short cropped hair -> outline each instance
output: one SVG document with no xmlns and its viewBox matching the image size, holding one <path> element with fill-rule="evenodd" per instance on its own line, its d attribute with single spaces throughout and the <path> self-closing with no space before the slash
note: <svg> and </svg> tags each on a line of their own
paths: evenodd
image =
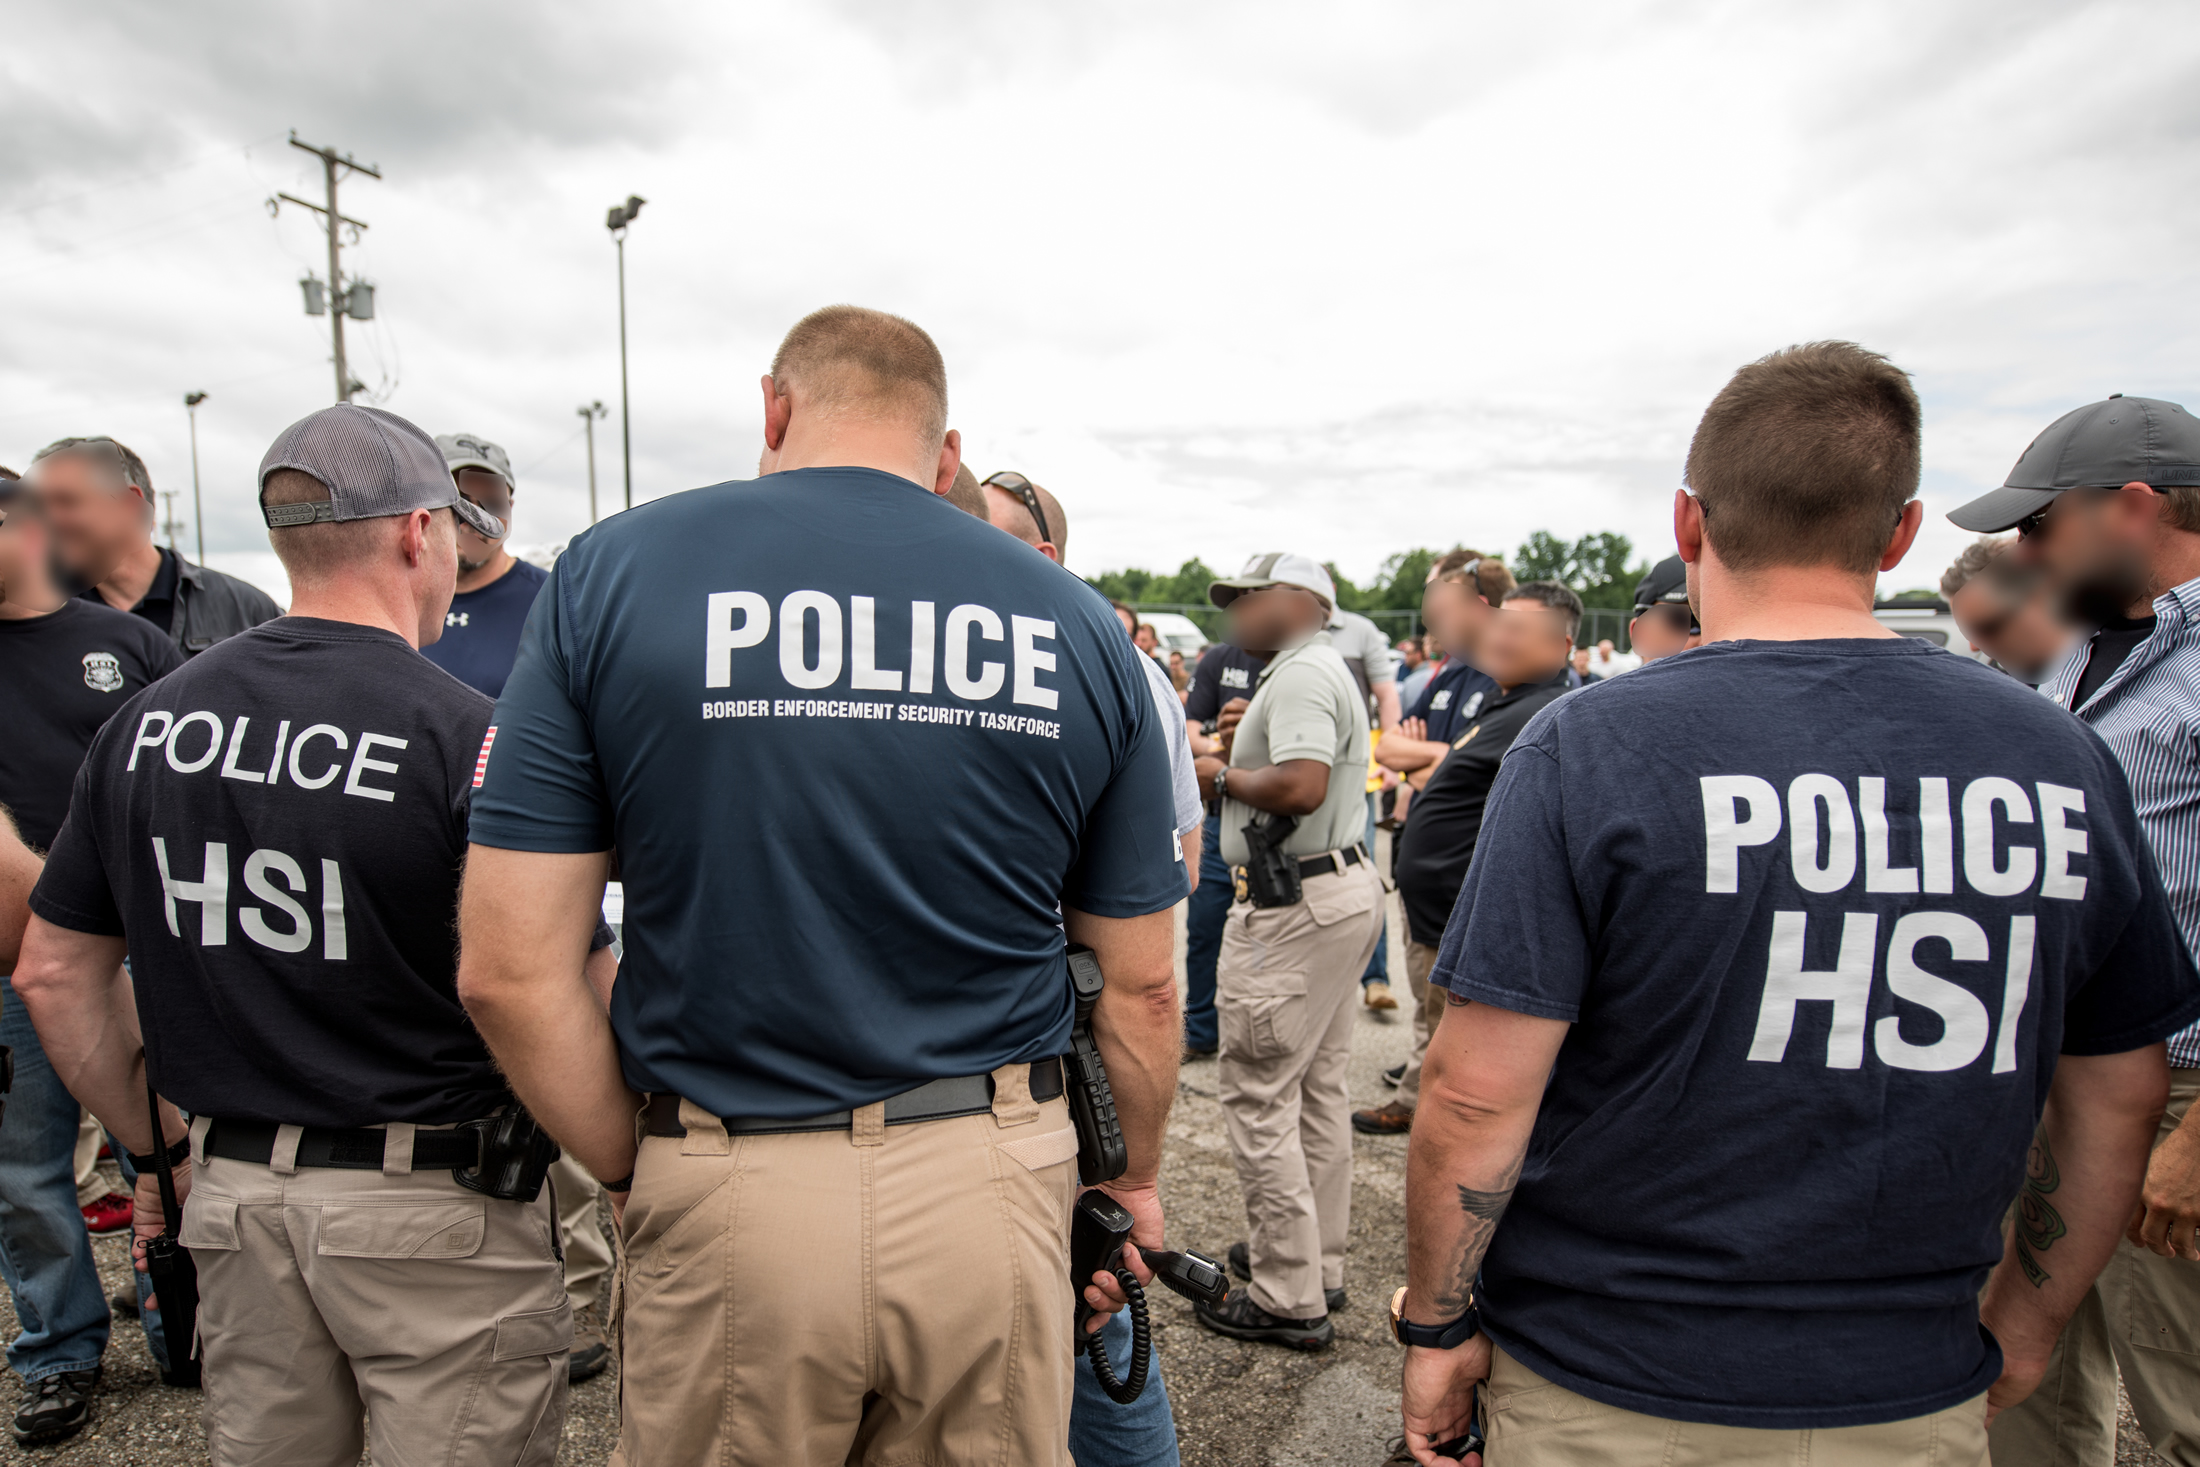
<svg viewBox="0 0 2200 1467">
<path fill-rule="evenodd" d="M 885 312 L 851 305 L 832 305 L 810 313 L 789 331 L 772 360 L 770 374 L 781 392 L 798 389 L 812 408 L 828 415 L 911 422 L 936 447 L 945 437 L 948 409 L 947 384 L 943 358 L 931 337 L 911 321 Z"/>
<path fill-rule="evenodd" d="M 958 464 L 957 473 L 945 498 L 953 506 L 982 520 L 989 520 L 985 497 L 976 477 L 966 463 Z"/>
<path fill-rule="evenodd" d="M 2006 538 L 1982 536 L 1964 549 L 1940 578 L 1940 589 L 1943 597 L 1953 597 L 1967 584 L 1982 573 L 2013 542 Z"/>
<path fill-rule="evenodd" d="M 386 537 L 386 528 L 396 517 L 376 517 L 345 521 L 326 521 L 269 529 L 269 542 L 293 582 L 323 580 L 371 560 Z M 323 482 L 302 470 L 284 467 L 268 474 L 260 500 L 267 506 L 328 502 L 331 493 Z"/>
<path fill-rule="evenodd" d="M 96 459 L 110 471 L 117 489 L 134 485 L 141 491 L 143 516 L 149 523 L 155 516 L 153 482 L 142 458 L 124 444 L 106 435 L 64 437 L 47 445 L 32 456 L 34 465 L 50 457 L 64 455 Z"/>
<path fill-rule="evenodd" d="M 1509 604 L 1515 601 L 1533 601 L 1562 613 L 1570 641 L 1577 637 L 1584 610 L 1580 597 L 1571 589 L 1559 582 L 1547 579 L 1517 584 L 1503 596 L 1503 604 Z"/>
<path fill-rule="evenodd" d="M 1050 539 L 1061 559 L 1066 563 L 1068 526 L 1066 510 L 1056 496 L 1043 486 L 1026 478 L 1045 515 Z M 994 485 L 991 492 L 1002 496 L 1012 506 L 1016 528 L 1009 532 L 1035 547 L 1041 543 L 1039 524 L 1018 496 Z M 990 522 L 992 501 L 988 499 L 986 517 Z"/>
<path fill-rule="evenodd" d="M 1457 548 L 1440 557 L 1432 568 L 1430 580 L 1466 585 L 1490 605 L 1499 605 L 1517 584 L 1513 575 L 1495 556 L 1485 556 L 1473 549 Z M 1474 568 L 1470 575 L 1467 569 L 1471 564 Z"/>
<path fill-rule="evenodd" d="M 1858 574 L 1874 573 L 1906 505 L 1917 494 L 1921 462 L 1921 407 L 1908 375 L 1883 356 L 1846 341 L 1820 341 L 1780 350 L 1741 368 L 1706 408 L 1687 453 L 1686 481 L 1702 508 L 1706 535 L 1722 565 L 1743 573 L 1778 566 L 1830 566 Z"/>
</svg>

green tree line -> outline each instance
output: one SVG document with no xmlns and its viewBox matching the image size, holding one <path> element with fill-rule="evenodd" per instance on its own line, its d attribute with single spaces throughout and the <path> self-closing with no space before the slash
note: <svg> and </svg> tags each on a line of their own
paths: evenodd
<svg viewBox="0 0 2200 1467">
<path fill-rule="evenodd" d="M 1648 571 L 1648 561 L 1631 564 L 1635 549 L 1627 536 L 1603 531 L 1569 541 L 1547 531 L 1536 531 L 1511 554 L 1484 552 L 1504 561 L 1519 580 L 1557 579 L 1577 592 L 1587 607 L 1624 612 L 1631 610 L 1634 587 Z M 1378 623 L 1402 636 L 1416 627 L 1427 571 L 1445 551 L 1419 546 L 1390 555 L 1367 585 L 1358 585 L 1329 565 L 1341 607 L 1366 614 L 1403 613 L 1410 615 L 1374 615 Z M 1195 556 L 1171 574 L 1134 568 L 1087 576 L 1088 582 L 1110 598 L 1148 609 L 1181 608 L 1212 637 L 1221 633 L 1221 616 L 1208 605 L 1207 589 L 1219 574 Z"/>
</svg>

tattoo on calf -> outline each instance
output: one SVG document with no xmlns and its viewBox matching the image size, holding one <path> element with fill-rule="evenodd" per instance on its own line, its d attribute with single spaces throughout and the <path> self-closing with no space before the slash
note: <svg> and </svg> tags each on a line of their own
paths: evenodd
<svg viewBox="0 0 2200 1467">
<path fill-rule="evenodd" d="M 2038 1256 L 2049 1251 L 2057 1240 L 2067 1235 L 2067 1227 L 2049 1196 L 2060 1189 L 2059 1169 L 2043 1128 L 2037 1132 L 2027 1157 L 2026 1180 L 2017 1200 L 2014 1224 L 2015 1246 L 2018 1262 L 2035 1289 L 2042 1287 L 2053 1277 L 2042 1265 Z"/>
<path fill-rule="evenodd" d="M 1461 1314 L 1471 1301 L 1473 1284 L 1496 1228 L 1515 1191 L 1521 1168 L 1521 1158 L 1515 1158 L 1498 1187 L 1484 1191 L 1461 1185 L 1457 1187 L 1461 1209 L 1468 1219 L 1448 1285 L 1430 1302 L 1445 1319 Z"/>
</svg>

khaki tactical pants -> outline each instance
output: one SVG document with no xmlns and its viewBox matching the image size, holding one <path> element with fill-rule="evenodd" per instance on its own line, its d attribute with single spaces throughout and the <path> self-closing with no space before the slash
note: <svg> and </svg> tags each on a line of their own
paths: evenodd
<svg viewBox="0 0 2200 1467">
<path fill-rule="evenodd" d="M 181 1230 L 200 1274 L 199 1328 L 209 1457 L 217 1467 L 354 1467 L 369 1436 L 376 1467 L 481 1464 L 551 1467 L 563 1433 L 572 1320 L 564 1289 L 547 1189 L 534 1203 L 492 1199 L 461 1187 L 447 1170 L 408 1174 L 313 1168 L 282 1171 L 270 1165 L 201 1156 Z"/>
<path fill-rule="evenodd" d="M 1754 1429 L 1672 1421 L 1599 1403 L 1541 1377 L 1498 1348 L 1485 1391 L 1487 1467 L 1988 1467 L 1984 1395 L 1931 1415 L 1891 1423 L 1810 1430 Z"/>
<path fill-rule="evenodd" d="M 2200 1467 L 2200 1263 L 2158 1256 L 2123 1240 L 2063 1335 L 2040 1386 L 2028 1399 L 1997 1417 L 1991 1436 L 1995 1467 L 2110 1467 L 2115 1459 L 2118 1373 L 2153 1451 L 2177 1467 Z M 2171 1095 L 2159 1136 L 2166 1139 L 2200 1093 L 2200 1070 L 2171 1070 Z"/>
<path fill-rule="evenodd" d="M 566 1291 L 576 1314 L 592 1308 L 602 1301 L 613 1260 L 613 1252 L 598 1222 L 597 1206 L 602 1188 L 595 1178 L 568 1154 L 563 1154 L 550 1170 L 550 1184 L 556 1195 Z"/>
<path fill-rule="evenodd" d="M 1359 976 L 1372 955 L 1383 915 L 1381 883 L 1366 862 L 1303 880 L 1304 900 L 1292 906 L 1261 909 L 1240 901 L 1229 913 L 1218 966 L 1217 1002 L 1220 1030 L 1220 1099 L 1250 1222 L 1251 1299 L 1269 1313 L 1295 1320 L 1325 1316 L 1324 1289 L 1341 1288 L 1350 1212 L 1352 1145 L 1347 1067 Z"/>
<path fill-rule="evenodd" d="M 1427 1050 L 1447 1003 L 1447 991 L 1430 983 L 1430 975 L 1439 952 L 1438 948 L 1409 940 L 1405 955 L 1409 989 L 1414 1002 L 1414 1044 L 1398 1089 L 1398 1103 L 1409 1109 L 1417 1108 L 1422 1070 Z"/>
<path fill-rule="evenodd" d="M 613 1467 L 840 1467 L 844 1464 L 1066 1467 L 1075 1302 L 1068 1278 L 1069 1211 L 1077 1190 L 1076 1138 L 1064 1100 L 1032 1101 L 1025 1064 L 997 1071 L 994 1113 L 887 1127 L 882 1104 L 857 1110 L 851 1130 L 731 1137 L 715 1118 L 683 1100 L 684 1137 L 645 1137 L 623 1222 L 617 1329 L 620 1336 L 622 1432 Z"/>
</svg>

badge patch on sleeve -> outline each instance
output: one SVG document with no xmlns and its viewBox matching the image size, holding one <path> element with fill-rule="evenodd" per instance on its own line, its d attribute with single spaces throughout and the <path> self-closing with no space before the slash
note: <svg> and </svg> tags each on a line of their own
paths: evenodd
<svg viewBox="0 0 2200 1467">
<path fill-rule="evenodd" d="M 497 733 L 497 726 L 492 725 L 487 728 L 478 757 L 471 785 L 477 789 L 483 786 L 488 762 Z"/>
</svg>

